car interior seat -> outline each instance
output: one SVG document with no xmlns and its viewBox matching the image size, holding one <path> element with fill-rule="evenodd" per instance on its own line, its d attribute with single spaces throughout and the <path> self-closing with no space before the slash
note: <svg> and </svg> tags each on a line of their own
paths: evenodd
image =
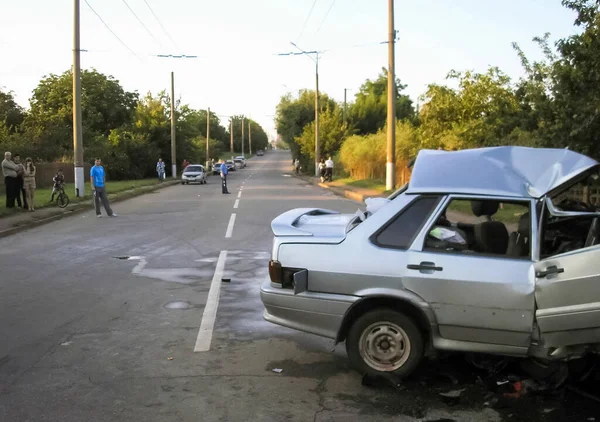
<svg viewBox="0 0 600 422">
<path fill-rule="evenodd" d="M 496 221 L 492 221 L 492 216 L 499 210 L 499 202 L 491 200 L 482 200 L 480 201 L 471 201 L 471 206 L 473 214 L 478 217 L 485 216 L 488 220 L 474 225 L 475 237 L 475 250 L 478 252 L 492 254 L 506 254 L 508 246 L 509 235 L 506 227 L 502 222 Z"/>
<path fill-rule="evenodd" d="M 520 217 L 518 224 L 517 231 L 510 234 L 508 244 L 507 255 L 511 257 L 523 257 L 529 255 L 529 247 L 531 234 L 530 233 L 530 215 L 528 211 Z"/>
</svg>

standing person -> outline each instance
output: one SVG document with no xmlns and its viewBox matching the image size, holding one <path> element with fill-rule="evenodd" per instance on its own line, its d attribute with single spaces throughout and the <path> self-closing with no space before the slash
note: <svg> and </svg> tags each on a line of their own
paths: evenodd
<svg viewBox="0 0 600 422">
<path fill-rule="evenodd" d="M 332 179 L 334 163 L 331 157 L 331 155 L 325 163 L 326 169 L 326 178 L 327 176 L 330 182 Z"/>
<path fill-rule="evenodd" d="M 101 159 L 98 157 L 95 161 L 95 165 L 91 169 L 90 174 L 92 190 L 94 193 L 94 199 L 96 214 L 98 218 L 102 217 L 101 213 L 100 202 L 101 200 L 108 216 L 115 217 L 118 215 L 112 211 L 107 195 L 105 187 L 105 171 L 101 164 Z"/>
<path fill-rule="evenodd" d="M 21 162 L 19 154 L 14 154 L 14 163 L 18 166 L 17 173 L 17 180 L 16 197 L 17 205 L 23 209 L 28 208 L 26 197 L 26 193 L 24 187 L 24 167 Z M 22 201 L 20 200 L 22 196 Z"/>
<path fill-rule="evenodd" d="M 295 171 L 296 174 L 300 173 L 299 172 L 300 167 L 300 163 L 299 159 L 296 159 L 294 163 Z"/>
<path fill-rule="evenodd" d="M 5 157 L 1 164 L 2 169 L 2 173 L 4 177 L 5 186 L 6 190 L 6 209 L 14 208 L 15 205 L 16 193 L 18 187 L 17 182 L 17 173 L 18 167 L 12 160 L 12 154 L 9 152 L 5 152 L 4 157 Z"/>
<path fill-rule="evenodd" d="M 189 164 L 189 163 L 187 159 L 184 159 L 182 163 L 182 170 L 184 170 Z"/>
<path fill-rule="evenodd" d="M 64 177 L 63 171 L 62 169 L 58 169 L 57 173 L 55 175 L 52 180 L 53 180 L 53 189 L 51 195 L 51 199 L 50 203 L 54 201 L 54 195 L 57 194 L 64 185 L 65 182 Z"/>
<path fill-rule="evenodd" d="M 319 163 L 318 167 L 319 169 L 320 179 L 322 183 L 324 182 L 325 178 L 326 167 L 324 159 L 322 158 Z"/>
<path fill-rule="evenodd" d="M 230 192 L 228 192 L 227 183 L 227 177 L 228 171 L 226 163 L 219 159 L 219 163 L 221 163 L 220 168 L 220 173 L 222 180 L 222 193 L 225 194 L 230 194 Z"/>
<path fill-rule="evenodd" d="M 27 157 L 25 161 L 24 174 L 24 183 L 29 211 L 34 211 L 34 201 L 36 185 L 35 177 L 36 173 L 36 167 L 34 166 L 31 158 Z"/>
<path fill-rule="evenodd" d="M 165 177 L 165 164 L 162 159 L 163 158 L 159 158 L 159 159 L 156 166 L 156 170 L 158 174 L 158 178 L 161 182 Z"/>
</svg>

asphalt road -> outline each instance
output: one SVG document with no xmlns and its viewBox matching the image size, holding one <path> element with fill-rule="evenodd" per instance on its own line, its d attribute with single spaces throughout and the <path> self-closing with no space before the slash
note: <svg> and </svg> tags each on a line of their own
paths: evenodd
<svg viewBox="0 0 600 422">
<path fill-rule="evenodd" d="M 385 387 L 375 388 L 361 385 L 361 376 L 348 367 L 343 344 L 333 349 L 333 342 L 264 322 L 259 294 L 260 283 L 267 277 L 267 265 L 272 239 L 270 223 L 275 216 L 292 208 L 314 206 L 355 213 L 359 205 L 290 176 L 291 164 L 290 153 L 273 151 L 249 161 L 248 168 L 230 173 L 229 188 L 231 195 L 221 195 L 219 179 L 211 176 L 207 185 L 175 186 L 113 205 L 119 217 L 97 219 L 91 211 L 0 240 L 0 421 L 50 420 L 63 421 L 340 421 L 503 420 L 507 414 L 485 406 L 483 395 L 453 407 L 439 398 L 438 389 L 458 388 L 426 372 L 400 390 Z M 219 286 L 220 277 L 232 279 Z M 210 316 L 217 303 L 216 319 Z M 211 286 L 213 299 L 207 308 Z"/>
</svg>

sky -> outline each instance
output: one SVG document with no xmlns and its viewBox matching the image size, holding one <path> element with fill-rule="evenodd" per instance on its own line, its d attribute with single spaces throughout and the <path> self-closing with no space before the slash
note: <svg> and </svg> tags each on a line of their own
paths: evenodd
<svg viewBox="0 0 600 422">
<path fill-rule="evenodd" d="M 193 108 L 204 109 L 210 107 L 226 126 L 229 115 L 243 114 L 260 123 L 270 136 L 275 136 L 274 109 L 284 93 L 315 87 L 315 63 L 307 56 L 281 56 L 277 54 L 296 51 L 290 43 L 294 42 L 304 50 L 322 50 L 319 65 L 319 90 L 342 102 L 345 88 L 350 102 L 366 79 L 374 79 L 388 63 L 387 45 L 388 29 L 388 1 L 381 0 L 81 0 L 81 49 L 81 65 L 115 77 L 126 90 L 153 94 L 170 89 L 170 73 L 175 72 L 175 96 Z M 530 58 L 542 57 L 532 38 L 550 32 L 552 41 L 574 34 L 574 13 L 563 7 L 559 0 L 395 0 L 395 25 L 399 39 L 395 46 L 396 75 L 407 87 L 405 91 L 415 102 L 431 83 L 445 83 L 446 76 L 451 69 L 483 72 L 490 66 L 498 66 L 515 80 L 523 74 L 519 60 L 510 43 L 517 42 Z M 0 89 L 13 91 L 18 103 L 27 108 L 33 90 L 45 75 L 62 73 L 72 66 L 73 32 L 73 0 L 0 0 Z M 194 59 L 157 58 L 156 54 L 182 54 L 199 56 Z M 110 32 L 91 8 L 96 12 L 121 41 Z M 140 23 L 129 8 L 136 14 L 148 31 Z"/>
</svg>

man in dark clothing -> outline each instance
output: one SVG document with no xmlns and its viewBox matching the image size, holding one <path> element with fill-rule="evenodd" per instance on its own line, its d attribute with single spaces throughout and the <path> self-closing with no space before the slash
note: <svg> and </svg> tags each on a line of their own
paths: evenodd
<svg viewBox="0 0 600 422">
<path fill-rule="evenodd" d="M 220 170 L 222 181 L 222 193 L 225 194 L 230 194 L 230 192 L 228 192 L 227 183 L 227 179 L 228 169 L 226 163 L 221 160 L 220 161 L 221 163 Z"/>
<path fill-rule="evenodd" d="M 26 192 L 24 188 L 24 166 L 20 163 L 20 154 L 15 154 L 14 159 L 14 163 L 18 166 L 17 175 L 17 186 L 15 187 L 15 191 L 16 199 L 18 207 L 25 209 L 26 207 L 28 210 L 28 206 L 26 198 Z"/>
<path fill-rule="evenodd" d="M 14 208 L 17 188 L 17 173 L 18 167 L 12 160 L 12 154 L 9 152 L 5 152 L 5 157 L 1 164 L 2 169 L 2 173 L 4 177 L 6 192 L 6 208 Z"/>
</svg>

